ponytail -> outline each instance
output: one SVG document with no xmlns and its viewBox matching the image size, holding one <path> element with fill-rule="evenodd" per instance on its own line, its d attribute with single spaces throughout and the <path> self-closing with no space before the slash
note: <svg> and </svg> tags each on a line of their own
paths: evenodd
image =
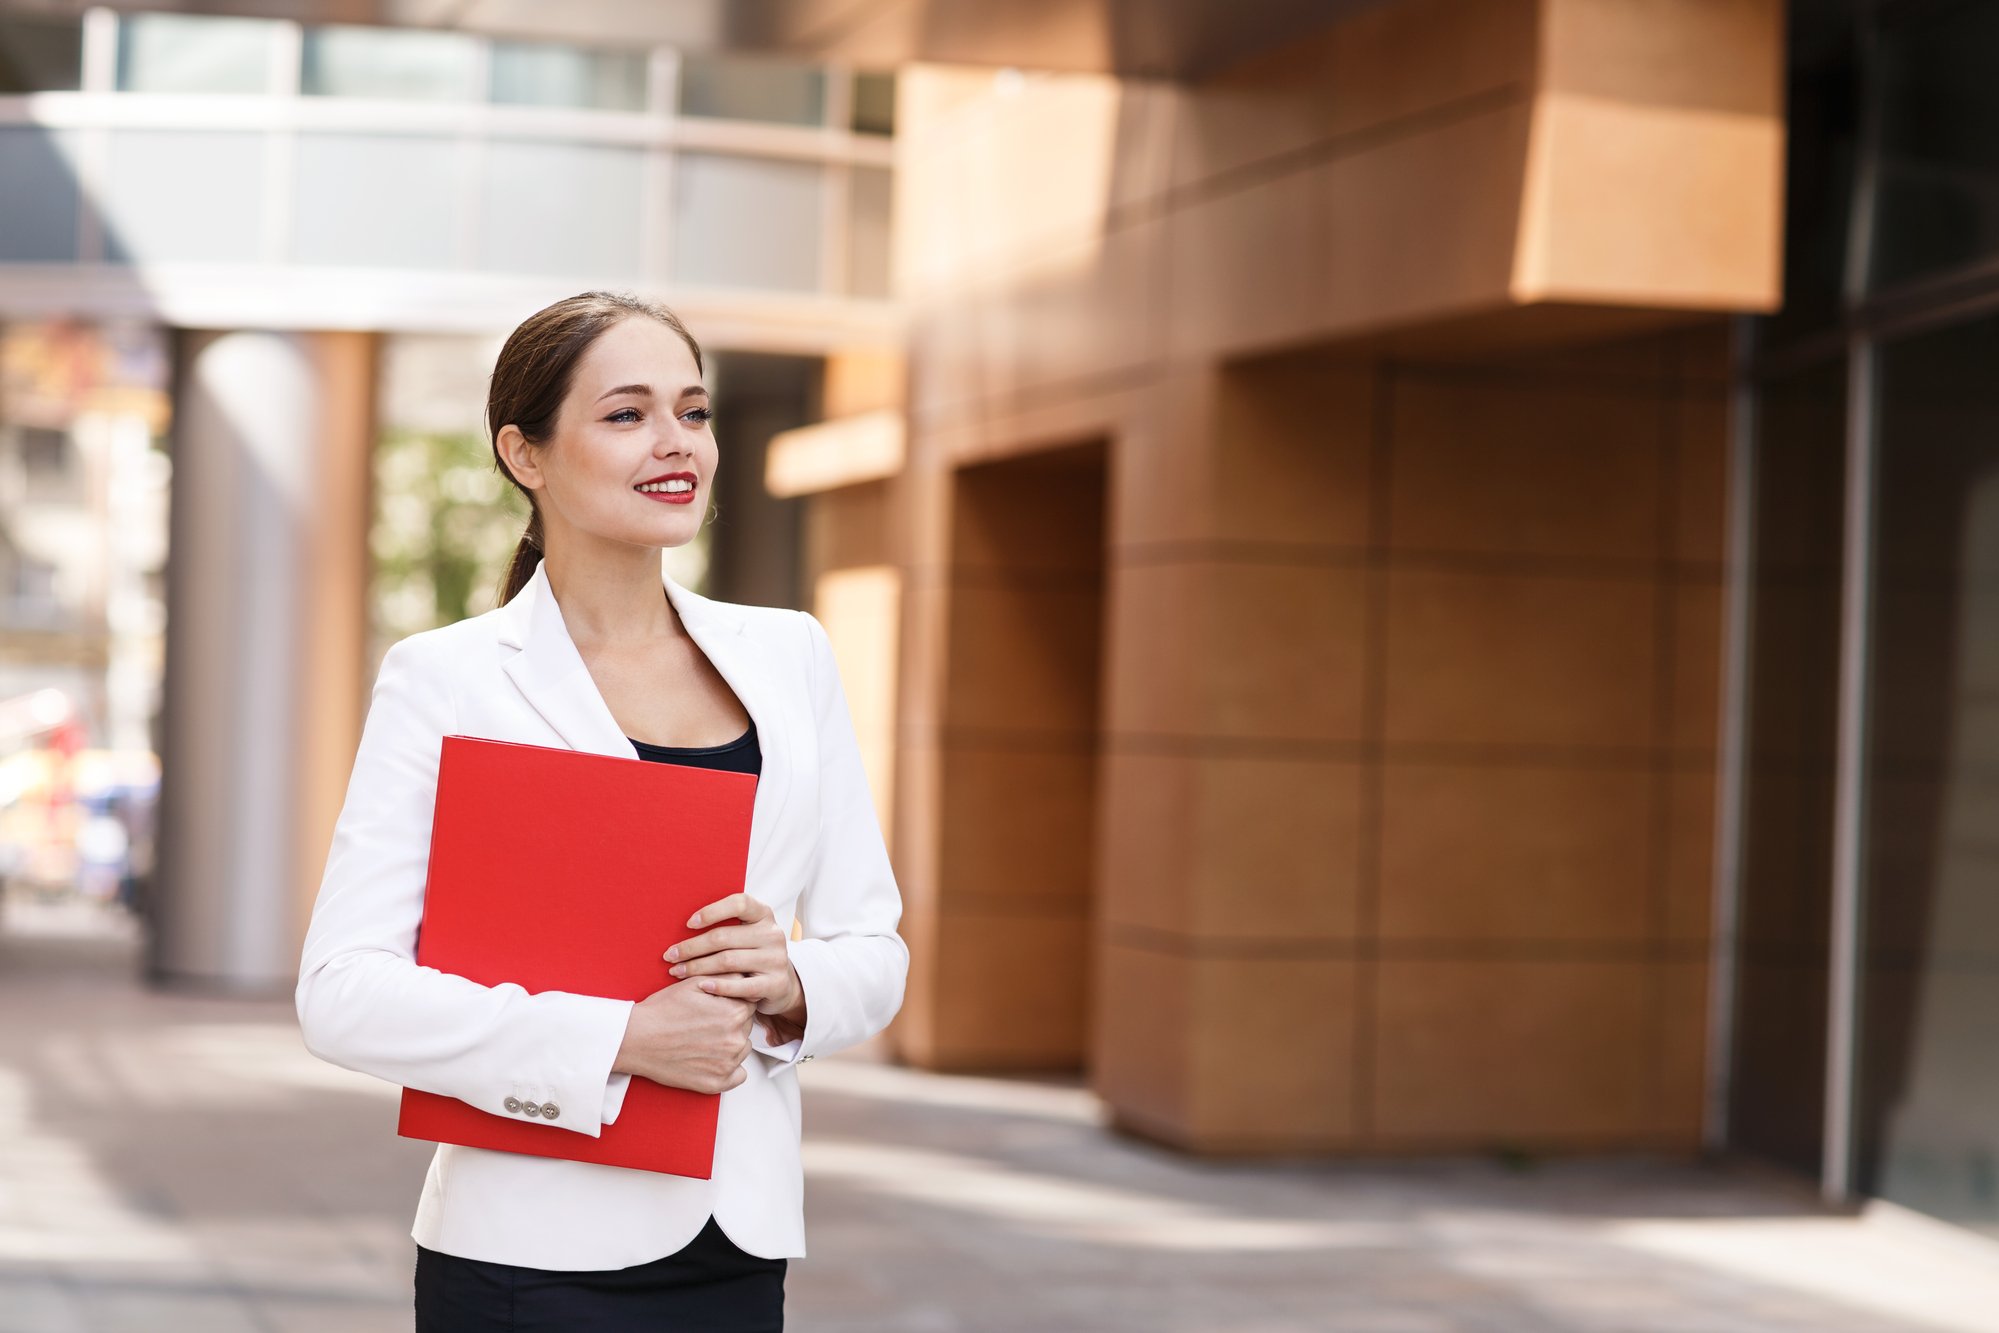
<svg viewBox="0 0 1999 1333">
<path fill-rule="evenodd" d="M 530 517 L 526 528 L 518 543 L 507 572 L 501 603 L 510 602 L 531 579 L 536 568 L 542 558 L 542 527 L 539 509 L 530 501 Z"/>
</svg>

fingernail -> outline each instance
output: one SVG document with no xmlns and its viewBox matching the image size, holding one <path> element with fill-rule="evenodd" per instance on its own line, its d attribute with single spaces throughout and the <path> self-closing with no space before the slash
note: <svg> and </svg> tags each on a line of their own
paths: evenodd
<svg viewBox="0 0 1999 1333">
<path fill-rule="evenodd" d="M 701 989 L 707 992 L 713 992 L 715 988 L 715 984 L 707 980 L 701 980 L 698 984 Z"/>
<path fill-rule="evenodd" d="M 698 912 L 688 920 L 687 924 L 689 928 L 693 928 L 698 927 L 700 920 L 700 916 Z"/>
<path fill-rule="evenodd" d="M 687 970 L 686 965 L 676 965 L 670 968 L 670 974 L 676 977 L 685 977 Z"/>
<path fill-rule="evenodd" d="M 677 946 L 668 949 L 664 955 L 665 959 L 671 962 L 677 960 L 679 956 Z"/>
</svg>

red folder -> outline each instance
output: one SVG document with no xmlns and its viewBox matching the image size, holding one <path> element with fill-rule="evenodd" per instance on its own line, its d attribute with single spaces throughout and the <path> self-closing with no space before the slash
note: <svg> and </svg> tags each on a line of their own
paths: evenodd
<svg viewBox="0 0 1999 1333">
<path fill-rule="evenodd" d="M 490 985 L 514 981 L 533 994 L 551 989 L 635 1001 L 675 982 L 662 955 L 668 947 L 696 934 L 685 923 L 697 909 L 743 888 L 755 775 L 457 735 L 442 739 L 426 890 L 416 962 Z M 547 1123 L 485 1111 L 455 1098 L 404 1088 L 397 1132 L 404 1137 L 706 1178 L 711 1172 L 719 1096 L 666 1086 L 633 1076 L 618 1117 L 595 1138 Z M 579 1106 L 563 1115 L 594 1113 Z"/>
</svg>

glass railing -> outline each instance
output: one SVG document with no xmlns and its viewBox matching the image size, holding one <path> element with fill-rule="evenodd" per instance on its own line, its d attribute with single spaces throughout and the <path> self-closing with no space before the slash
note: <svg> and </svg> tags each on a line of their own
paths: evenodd
<svg viewBox="0 0 1999 1333">
<path fill-rule="evenodd" d="M 766 58 L 506 40 L 455 32 L 96 10 L 79 19 L 0 17 L 0 264 L 246 265 L 510 275 L 866 299 L 887 297 L 893 77 Z"/>
</svg>

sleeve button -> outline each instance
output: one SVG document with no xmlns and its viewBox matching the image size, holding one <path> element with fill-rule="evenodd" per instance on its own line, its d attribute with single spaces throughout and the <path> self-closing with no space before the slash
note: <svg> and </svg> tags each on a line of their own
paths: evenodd
<svg viewBox="0 0 1999 1333">
<path fill-rule="evenodd" d="M 542 1117 L 551 1121 L 557 1118 L 559 1114 L 559 1107 L 553 1102 L 543 1103 L 541 1110 Z"/>
<path fill-rule="evenodd" d="M 524 1103 L 521 1109 L 524 1114 L 530 1117 L 538 1117 L 541 1113 L 541 1108 L 539 1104 L 530 1101 Z"/>
<path fill-rule="evenodd" d="M 504 1104 L 506 1110 L 510 1113 L 519 1113 L 522 1109 L 522 1102 L 516 1097 L 509 1096 L 505 1099 Z"/>
</svg>

